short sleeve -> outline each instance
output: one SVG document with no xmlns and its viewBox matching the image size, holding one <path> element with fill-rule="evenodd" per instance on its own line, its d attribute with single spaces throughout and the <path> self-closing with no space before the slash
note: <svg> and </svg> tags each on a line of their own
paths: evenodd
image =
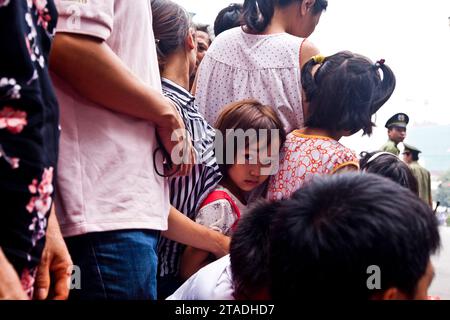
<svg viewBox="0 0 450 320">
<path fill-rule="evenodd" d="M 222 199 L 213 202 L 201 208 L 198 213 L 196 217 L 196 222 L 200 224 L 220 232 L 226 235 L 229 235 L 231 231 L 231 228 L 234 224 L 236 220 L 236 216 L 234 212 L 230 203 L 226 199 Z"/>
<path fill-rule="evenodd" d="M 334 166 L 332 170 L 331 169 L 331 174 L 341 172 L 349 167 L 351 167 L 354 169 L 359 170 L 359 162 L 357 157 L 355 153 L 349 149 L 345 149 L 341 151 L 340 151 L 332 156 L 336 159 L 333 162 Z"/>
<path fill-rule="evenodd" d="M 55 1 L 59 15 L 59 17 L 56 32 L 63 32 L 87 35 L 93 36 L 107 41 L 113 30 L 114 12 L 114 4 L 115 0 L 91 0 L 87 1 L 81 0 L 77 1 L 59 0 Z"/>
</svg>

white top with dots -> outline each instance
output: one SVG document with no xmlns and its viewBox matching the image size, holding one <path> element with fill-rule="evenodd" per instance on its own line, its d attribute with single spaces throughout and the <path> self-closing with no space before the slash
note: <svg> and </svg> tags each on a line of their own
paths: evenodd
<svg viewBox="0 0 450 320">
<path fill-rule="evenodd" d="M 264 104 L 272 106 L 279 116 L 288 132 L 303 127 L 304 121 L 303 116 L 301 94 L 300 50 L 304 39 L 285 33 L 265 35 L 254 35 L 246 33 L 239 27 L 224 32 L 217 37 L 212 44 L 199 67 L 196 92 L 196 98 L 200 111 L 211 124 L 215 122 L 223 107 L 232 102 L 250 98 L 254 98 Z"/>
</svg>

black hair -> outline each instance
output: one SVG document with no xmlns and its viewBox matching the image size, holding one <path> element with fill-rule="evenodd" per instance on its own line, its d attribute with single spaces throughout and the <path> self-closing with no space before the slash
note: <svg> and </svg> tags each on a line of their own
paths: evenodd
<svg viewBox="0 0 450 320">
<path fill-rule="evenodd" d="M 374 124 L 371 120 L 372 115 L 389 99 L 395 89 L 396 81 L 395 76 L 391 69 L 382 61 L 375 64 L 364 56 L 347 51 L 342 51 L 323 59 L 323 63 L 313 58 L 306 63 L 302 69 L 301 80 L 305 95 L 305 99 L 309 104 L 308 112 L 305 123 L 306 126 L 330 130 L 336 132 L 343 130 L 348 131 L 353 134 L 362 129 L 364 133 L 370 135 Z M 318 63 L 322 64 L 312 76 L 312 69 Z M 379 68 L 383 74 L 383 79 L 380 75 Z"/>
<path fill-rule="evenodd" d="M 151 0 L 152 13 L 153 17 L 153 29 L 155 37 L 158 60 L 160 71 L 163 71 L 168 56 L 184 45 L 185 41 L 190 29 L 194 27 L 189 14 L 184 8 L 172 1 L 168 0 Z"/>
<path fill-rule="evenodd" d="M 270 256 L 271 284 L 270 294 L 274 300 L 294 298 L 299 301 L 319 297 L 325 301 L 342 297 L 349 300 L 370 299 L 390 288 L 396 288 L 410 298 L 414 297 L 418 282 L 425 274 L 431 255 L 440 247 L 440 239 L 437 221 L 430 207 L 410 191 L 387 179 L 373 174 L 347 173 L 317 179 L 294 193 L 291 199 L 285 201 L 272 221 Z M 372 273 L 368 271 L 373 265 L 381 269 L 380 289 L 369 290 L 368 281 Z"/>
<path fill-rule="evenodd" d="M 269 274 L 268 265 L 269 248 L 270 244 L 269 237 L 271 222 L 281 204 L 277 202 L 270 203 L 265 201 L 260 201 L 245 215 L 238 222 L 237 227 L 231 238 L 230 249 L 230 260 L 233 277 L 234 291 L 234 295 L 236 299 L 249 299 L 259 292 L 268 289 Z"/>
<path fill-rule="evenodd" d="M 275 11 L 275 7 L 285 7 L 289 5 L 294 2 L 301 2 L 305 0 L 245 0 L 243 7 L 243 21 L 247 28 L 252 31 L 258 33 L 262 32 L 266 29 L 270 22 L 273 16 Z M 313 14 L 317 14 L 321 12 L 327 8 L 328 4 L 328 0 L 316 0 L 313 7 Z"/>
<path fill-rule="evenodd" d="M 208 36 L 208 45 L 211 45 L 213 36 L 210 31 L 210 26 L 207 24 L 196 23 L 195 26 L 196 31 L 200 31 L 206 33 Z"/>
<path fill-rule="evenodd" d="M 238 3 L 233 3 L 220 11 L 217 16 L 214 23 L 214 32 L 216 37 L 222 32 L 232 28 L 237 27 L 241 25 L 243 8 L 243 5 Z"/>
<path fill-rule="evenodd" d="M 406 188 L 410 189 L 413 193 L 418 194 L 418 186 L 417 181 L 408 165 L 406 164 L 393 154 L 388 153 L 384 153 L 371 160 L 372 157 L 381 152 L 382 151 L 377 151 L 373 152 L 361 152 L 360 157 L 360 169 L 363 171 L 380 175 L 390 179 Z"/>
</svg>

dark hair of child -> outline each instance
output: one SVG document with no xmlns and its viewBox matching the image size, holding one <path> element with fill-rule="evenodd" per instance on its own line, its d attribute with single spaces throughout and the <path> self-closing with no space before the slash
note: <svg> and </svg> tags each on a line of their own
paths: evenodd
<svg viewBox="0 0 450 320">
<path fill-rule="evenodd" d="M 408 165 L 402 161 L 396 156 L 394 154 L 378 151 L 374 152 L 361 152 L 360 157 L 360 169 L 365 172 L 377 174 L 390 179 L 406 188 L 410 189 L 413 193 L 418 194 L 418 186 L 417 181 Z"/>
<path fill-rule="evenodd" d="M 221 33 L 227 30 L 241 25 L 242 18 L 243 4 L 233 3 L 220 11 L 217 16 L 214 23 L 214 32 L 216 37 Z"/>
<path fill-rule="evenodd" d="M 245 215 L 240 220 L 232 237 L 230 245 L 230 260 L 233 277 L 234 291 L 234 295 L 237 300 L 251 300 L 268 298 L 263 295 L 268 294 L 269 278 L 269 262 L 268 262 L 270 242 L 269 234 L 272 220 L 280 206 L 280 202 L 272 202 L 260 201 Z"/>
<path fill-rule="evenodd" d="M 368 300 L 390 288 L 396 288 L 407 297 L 412 299 L 416 294 L 419 281 L 425 274 L 430 261 L 430 257 L 440 246 L 440 238 L 437 221 L 430 207 L 410 191 L 383 177 L 368 173 L 346 173 L 317 179 L 293 194 L 292 198 L 284 202 L 272 221 L 270 259 L 271 297 L 275 300 L 294 298 L 298 301 L 319 297 L 323 300 L 344 298 L 348 300 Z M 381 271 L 380 288 L 371 289 L 367 284 L 371 273 L 367 273 L 370 266 L 377 266 Z"/>
<path fill-rule="evenodd" d="M 374 63 L 364 56 L 347 51 L 343 51 L 327 57 L 322 61 L 313 58 L 306 63 L 302 69 L 302 85 L 304 92 L 304 98 L 308 103 L 308 112 L 305 123 L 306 127 L 325 129 L 334 132 L 346 131 L 353 134 L 362 129 L 364 134 L 371 135 L 374 124 L 371 119 L 373 114 L 389 99 L 395 89 L 396 81 L 394 73 L 384 62 L 384 60 Z M 320 64 L 314 75 L 312 73 L 314 66 Z M 380 72 L 382 70 L 382 78 Z"/>
</svg>

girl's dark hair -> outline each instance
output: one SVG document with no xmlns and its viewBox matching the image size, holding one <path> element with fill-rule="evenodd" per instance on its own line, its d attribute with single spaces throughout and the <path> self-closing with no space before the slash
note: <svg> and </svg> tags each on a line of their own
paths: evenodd
<svg viewBox="0 0 450 320">
<path fill-rule="evenodd" d="M 409 189 L 414 193 L 418 195 L 418 186 L 417 181 L 408 165 L 406 164 L 393 154 L 387 153 L 381 153 L 379 150 L 374 152 L 361 152 L 360 157 L 360 167 L 362 171 L 383 176 Z"/>
<path fill-rule="evenodd" d="M 237 148 L 237 138 L 233 133 L 231 136 L 227 130 L 243 130 L 243 132 L 253 129 L 256 131 L 258 141 L 263 138 L 259 136 L 261 130 L 279 130 L 279 136 L 280 149 L 286 139 L 286 135 L 283 124 L 277 115 L 271 107 L 262 104 L 256 100 L 251 99 L 249 100 L 244 100 L 232 103 L 226 106 L 220 114 L 215 124 L 215 128 L 220 131 L 224 140 L 221 148 L 223 159 L 227 159 L 227 145 L 231 143 L 230 138 L 234 138 L 234 144 L 235 148 L 234 153 L 236 156 Z M 226 176 L 229 165 L 224 161 L 218 161 L 220 170 Z M 267 141 L 260 141 L 270 145 L 271 141 L 271 134 L 267 134 Z M 248 142 L 246 138 L 246 146 L 248 146 Z"/>
<path fill-rule="evenodd" d="M 240 26 L 242 17 L 243 5 L 237 3 L 233 3 L 228 6 L 220 11 L 217 16 L 214 23 L 214 32 L 216 37 L 222 32 L 232 28 Z"/>
<path fill-rule="evenodd" d="M 239 221 L 236 229 L 232 236 L 230 246 L 230 260 L 233 277 L 234 291 L 234 296 L 236 300 L 244 300 L 255 299 L 255 295 L 269 287 L 269 263 L 270 239 L 269 237 L 272 221 L 281 205 L 281 202 L 269 202 L 262 199 L 254 205 Z"/>
<path fill-rule="evenodd" d="M 371 120 L 372 115 L 389 99 L 395 89 L 396 81 L 395 76 L 390 68 L 382 61 L 374 63 L 364 56 L 347 51 L 343 51 L 323 59 L 314 76 L 311 71 L 315 65 L 319 63 L 318 59 L 313 58 L 306 63 L 302 69 L 302 84 L 305 95 L 305 100 L 309 103 L 308 114 L 305 122 L 305 126 L 325 129 L 335 132 L 344 130 L 349 131 L 353 134 L 362 129 L 365 134 L 371 135 L 374 124 Z M 380 74 L 379 69 L 384 73 L 382 79 Z"/>
<path fill-rule="evenodd" d="M 151 4 L 153 19 L 153 29 L 155 37 L 158 60 L 160 71 L 163 71 L 168 56 L 184 45 L 185 40 L 190 31 L 193 26 L 189 13 L 184 8 L 170 0 L 151 0 Z"/>
<path fill-rule="evenodd" d="M 301 2 L 304 0 L 245 0 L 243 7 L 243 21 L 249 30 L 255 32 L 259 33 L 264 31 L 269 24 L 274 14 L 275 7 L 285 7 L 289 5 L 294 2 Z M 313 7 L 313 14 L 317 14 L 321 12 L 327 8 L 328 2 L 327 0 L 316 0 Z"/>
</svg>

